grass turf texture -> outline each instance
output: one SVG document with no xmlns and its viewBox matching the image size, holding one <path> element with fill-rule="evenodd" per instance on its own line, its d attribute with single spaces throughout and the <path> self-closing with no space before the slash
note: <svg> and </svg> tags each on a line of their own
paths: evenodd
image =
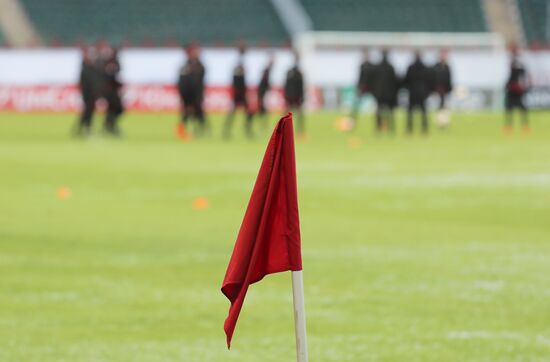
<svg viewBox="0 0 550 362">
<path fill-rule="evenodd" d="M 213 116 L 214 137 L 183 144 L 174 137 L 174 115 L 127 115 L 124 120 L 125 140 L 112 140 L 97 136 L 85 141 L 68 137 L 74 115 L 23 115 L 0 113 L 0 361 L 92 361 L 291 361 L 295 359 L 290 273 L 273 275 L 251 287 L 235 333 L 232 350 L 227 352 L 222 327 L 229 306 L 219 289 L 266 144 L 267 134 L 251 142 L 242 137 L 241 123 L 235 121 L 234 140 L 227 142 L 220 140 L 221 116 Z M 530 136 L 502 136 L 500 114 L 455 114 L 452 128 L 445 133 L 434 129 L 429 137 L 399 135 L 375 138 L 363 119 L 350 144 L 350 136 L 334 131 L 335 114 L 310 114 L 308 141 L 297 144 L 298 179 L 302 230 L 307 315 L 311 361 L 392 361 L 543 360 L 550 355 L 550 129 L 549 114 L 533 114 L 533 130 Z M 207 198 L 210 208 L 195 210 L 192 204 L 197 197 Z M 70 197 L 58 198 L 59 187 L 70 188 Z"/>
</svg>

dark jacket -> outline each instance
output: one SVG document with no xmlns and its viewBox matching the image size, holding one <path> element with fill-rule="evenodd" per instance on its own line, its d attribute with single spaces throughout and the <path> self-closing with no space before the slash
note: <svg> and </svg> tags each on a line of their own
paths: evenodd
<svg viewBox="0 0 550 362">
<path fill-rule="evenodd" d="M 409 103 L 414 104 L 424 103 L 430 94 L 433 88 L 433 82 L 428 68 L 421 60 L 416 60 L 409 66 L 404 80 L 404 84 L 409 93 Z"/>
<path fill-rule="evenodd" d="M 181 69 L 177 85 L 181 98 L 191 98 L 202 99 L 204 94 L 204 83 L 205 69 L 199 59 L 189 59 Z"/>
<path fill-rule="evenodd" d="M 268 66 L 263 70 L 260 82 L 258 86 L 258 93 L 260 97 L 263 97 L 267 92 L 270 88 L 270 78 L 271 66 Z"/>
<path fill-rule="evenodd" d="M 235 98 L 246 98 L 246 89 L 245 72 L 244 65 L 240 62 L 235 68 L 233 72 L 233 79 L 232 84 L 233 90 L 233 94 Z"/>
<path fill-rule="evenodd" d="M 433 66 L 432 71 L 434 90 L 438 93 L 443 94 L 447 94 L 451 92 L 453 87 L 452 84 L 452 80 L 450 68 L 448 64 L 443 62 L 438 62 Z"/>
<path fill-rule="evenodd" d="M 103 66 L 104 74 L 104 89 L 107 94 L 114 93 L 118 93 L 119 89 L 123 86 L 119 78 L 120 68 L 120 64 L 118 58 L 114 57 L 109 59 L 105 62 Z"/>
<path fill-rule="evenodd" d="M 359 77 L 357 85 L 359 92 L 363 93 L 372 92 L 374 84 L 374 79 L 376 72 L 376 66 L 369 61 L 364 61 L 360 67 Z"/>
<path fill-rule="evenodd" d="M 304 86 L 303 75 L 298 66 L 293 66 L 287 73 L 287 75 L 284 89 L 284 93 L 287 103 L 299 104 L 303 103 L 304 97 Z"/>
<path fill-rule="evenodd" d="M 387 105 L 393 107 L 397 105 L 397 94 L 399 87 L 399 81 L 394 68 L 387 59 L 383 59 L 375 68 L 373 74 L 373 93 L 379 105 L 380 104 Z"/>
<path fill-rule="evenodd" d="M 99 89 L 101 73 L 97 67 L 93 62 L 87 61 L 83 61 L 80 74 L 79 85 L 83 98 L 94 98 L 99 97 L 100 93 L 100 89 Z"/>
<path fill-rule="evenodd" d="M 511 63 L 510 68 L 510 72 L 509 77 L 506 83 L 506 92 L 510 94 L 521 95 L 525 94 L 529 87 L 529 83 L 526 70 L 523 66 L 519 61 L 516 60 Z"/>
</svg>

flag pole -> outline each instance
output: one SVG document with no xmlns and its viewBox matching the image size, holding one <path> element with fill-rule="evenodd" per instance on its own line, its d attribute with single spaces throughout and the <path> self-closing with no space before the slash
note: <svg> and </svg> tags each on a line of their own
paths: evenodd
<svg viewBox="0 0 550 362">
<path fill-rule="evenodd" d="M 296 339 L 297 362 L 308 362 L 307 338 L 306 331 L 305 305 L 304 300 L 304 291 L 302 270 L 298 271 L 292 271 L 293 300 L 294 308 L 295 331 Z"/>
</svg>

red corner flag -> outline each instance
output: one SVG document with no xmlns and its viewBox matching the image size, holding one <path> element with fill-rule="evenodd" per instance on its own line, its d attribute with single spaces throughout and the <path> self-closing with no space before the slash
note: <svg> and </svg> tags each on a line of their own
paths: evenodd
<svg viewBox="0 0 550 362">
<path fill-rule="evenodd" d="M 249 285 L 261 280 L 265 275 L 285 271 L 302 271 L 301 249 L 297 194 L 292 114 L 290 113 L 279 121 L 270 139 L 235 245 L 226 273 L 221 290 L 230 301 L 231 305 L 224 327 L 229 349 L 231 340 Z"/>
</svg>

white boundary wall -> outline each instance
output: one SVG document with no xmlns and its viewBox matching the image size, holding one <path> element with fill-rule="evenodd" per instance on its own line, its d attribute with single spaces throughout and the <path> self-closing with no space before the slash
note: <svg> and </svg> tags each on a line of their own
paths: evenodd
<svg viewBox="0 0 550 362">
<path fill-rule="evenodd" d="M 77 82 L 80 64 L 80 53 L 78 49 L 70 48 L 46 49 L 20 50 L 0 49 L 0 85 L 35 85 L 72 84 Z M 132 84 L 173 84 L 176 80 L 179 69 L 184 60 L 183 51 L 176 49 L 149 49 L 129 48 L 121 51 L 122 78 L 124 82 Z M 448 58 L 453 69 L 455 83 L 466 87 L 501 88 L 506 78 L 509 59 L 506 53 L 487 50 L 451 50 Z M 331 87 L 348 86 L 356 82 L 358 66 L 361 60 L 361 52 L 356 50 L 323 50 L 310 57 L 301 60 L 308 84 Z M 231 72 L 237 60 L 237 52 L 232 49 L 204 49 L 201 56 L 207 70 L 206 80 L 209 85 L 228 85 L 231 80 Z M 525 51 L 521 56 L 535 83 L 550 86 L 550 51 Z M 267 60 L 269 50 L 250 50 L 246 57 L 249 85 L 256 85 Z M 272 82 L 276 85 L 282 85 L 286 71 L 293 63 L 291 51 L 286 50 L 275 50 L 276 61 L 272 76 Z M 390 53 L 391 60 L 399 72 L 403 73 L 413 56 L 410 50 L 397 50 Z M 425 61 L 429 64 L 437 60 L 437 51 L 429 50 L 423 53 Z M 379 52 L 375 50 L 370 54 L 375 62 L 379 57 Z"/>
<path fill-rule="evenodd" d="M 73 85 L 77 82 L 80 64 L 80 51 L 75 48 L 62 48 L 58 49 L 0 49 L 0 86 Z M 505 52 L 492 50 L 459 49 L 450 51 L 449 60 L 453 70 L 453 79 L 456 86 L 467 91 L 501 92 L 507 76 L 509 59 Z M 179 49 L 158 48 L 152 49 L 129 48 L 121 51 L 122 81 L 130 85 L 174 85 L 179 69 L 184 60 L 184 53 Z M 328 89 L 354 86 L 357 78 L 357 71 L 361 58 L 360 50 L 346 49 L 340 50 L 328 49 L 315 52 L 315 56 L 306 56 L 301 60 L 307 85 Z M 252 49 L 245 55 L 249 86 L 256 87 L 270 51 L 275 51 L 276 60 L 272 75 L 273 86 L 282 86 L 287 69 L 292 65 L 293 60 L 291 50 Z M 238 56 L 235 49 L 203 49 L 201 57 L 207 69 L 206 81 L 209 86 L 226 86 L 230 84 L 232 71 Z M 537 52 L 525 51 L 521 55 L 535 85 L 539 87 L 550 87 L 550 51 L 541 51 Z M 412 51 L 403 49 L 391 52 L 391 60 L 395 65 L 399 73 L 403 73 L 412 58 Z M 437 51 L 428 49 L 423 55 L 429 65 L 437 59 Z M 372 51 L 372 57 L 375 62 L 379 56 L 378 51 Z"/>
<path fill-rule="evenodd" d="M 71 84 L 77 82 L 81 61 L 81 55 L 79 49 L 73 48 L 46 49 L 0 49 L 0 84 L 20 85 Z M 181 49 L 159 48 L 129 48 L 121 50 L 120 57 L 122 71 L 121 75 L 123 82 L 131 84 L 172 84 L 176 82 L 179 70 L 185 59 L 184 53 Z M 233 69 L 238 59 L 238 52 L 233 49 L 204 49 L 201 54 L 201 58 L 206 68 L 206 82 L 210 85 L 227 85 L 231 83 Z M 250 50 L 247 54 L 245 60 L 248 76 L 248 81 L 251 86 L 257 84 L 268 58 L 268 50 Z M 273 50 L 277 59 L 272 75 L 274 84 L 282 84 L 286 71 L 292 63 L 292 54 L 286 50 Z"/>
</svg>

